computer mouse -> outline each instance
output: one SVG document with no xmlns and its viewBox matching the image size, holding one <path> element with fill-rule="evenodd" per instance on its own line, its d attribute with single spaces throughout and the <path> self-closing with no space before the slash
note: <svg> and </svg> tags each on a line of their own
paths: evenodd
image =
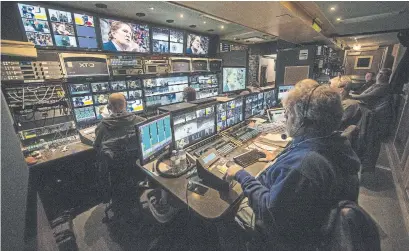
<svg viewBox="0 0 409 251">
<path fill-rule="evenodd" d="M 259 151 L 259 153 L 258 153 L 261 159 L 262 158 L 266 158 L 266 154 L 263 152 Z"/>
<path fill-rule="evenodd" d="M 235 162 L 233 161 L 229 161 L 226 163 L 226 167 L 229 167 L 235 165 Z"/>
</svg>

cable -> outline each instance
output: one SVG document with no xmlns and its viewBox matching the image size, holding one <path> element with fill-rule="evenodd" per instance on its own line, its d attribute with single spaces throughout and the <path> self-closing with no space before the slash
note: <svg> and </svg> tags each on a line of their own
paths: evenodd
<svg viewBox="0 0 409 251">
<path fill-rule="evenodd" d="M 187 207 L 188 213 L 188 220 L 190 217 L 190 210 L 188 198 L 188 190 L 189 192 L 188 188 L 188 184 L 190 183 L 187 183 L 186 188 L 185 194 Z"/>
<path fill-rule="evenodd" d="M 23 110 L 25 107 L 25 98 L 24 100 L 25 94 L 25 90 L 23 86 L 23 91 L 22 104 Z"/>
</svg>

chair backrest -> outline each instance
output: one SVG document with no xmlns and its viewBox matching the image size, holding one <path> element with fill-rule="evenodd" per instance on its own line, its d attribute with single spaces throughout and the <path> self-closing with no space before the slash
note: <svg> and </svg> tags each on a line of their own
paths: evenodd
<svg viewBox="0 0 409 251">
<path fill-rule="evenodd" d="M 323 242 L 319 250 L 334 251 L 338 250 L 357 251 L 381 251 L 379 232 L 376 224 L 369 214 L 354 202 L 350 201 L 341 201 L 329 214 L 327 222 L 322 228 Z"/>
</svg>

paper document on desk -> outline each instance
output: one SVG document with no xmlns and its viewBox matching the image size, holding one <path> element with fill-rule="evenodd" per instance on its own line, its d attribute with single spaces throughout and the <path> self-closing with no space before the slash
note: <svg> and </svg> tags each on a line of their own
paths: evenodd
<svg viewBox="0 0 409 251">
<path fill-rule="evenodd" d="M 282 147 L 286 147 L 289 141 L 291 141 L 292 138 L 289 137 L 284 140 L 281 138 L 281 134 L 272 134 L 270 133 L 259 137 L 258 140 L 263 143 L 269 145 L 274 145 Z"/>
<path fill-rule="evenodd" d="M 277 150 L 277 147 L 275 146 L 265 144 L 262 142 L 256 142 L 258 141 L 254 142 L 254 144 L 251 144 L 247 147 L 250 149 L 256 149 L 260 151 L 264 150 L 268 151 L 272 151 L 272 152 Z"/>
<path fill-rule="evenodd" d="M 267 121 L 267 120 L 260 118 L 252 118 L 249 120 L 255 121 L 255 125 L 262 124 Z"/>
</svg>

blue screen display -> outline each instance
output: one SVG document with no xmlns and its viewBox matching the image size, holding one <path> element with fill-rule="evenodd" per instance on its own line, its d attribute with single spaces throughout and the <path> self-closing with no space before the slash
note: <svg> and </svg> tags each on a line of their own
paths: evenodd
<svg viewBox="0 0 409 251">
<path fill-rule="evenodd" d="M 139 126 L 139 137 L 141 140 L 142 157 L 144 161 L 151 156 L 163 150 L 167 146 L 171 144 L 172 140 L 172 131 L 170 121 L 170 115 L 160 118 L 146 124 Z"/>
</svg>

